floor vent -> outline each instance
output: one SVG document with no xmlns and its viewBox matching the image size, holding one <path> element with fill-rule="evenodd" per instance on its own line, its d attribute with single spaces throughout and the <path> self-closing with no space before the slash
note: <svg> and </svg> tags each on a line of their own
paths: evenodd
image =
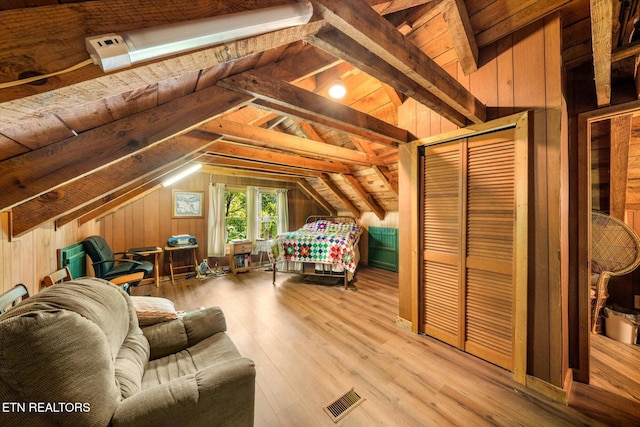
<svg viewBox="0 0 640 427">
<path fill-rule="evenodd" d="M 323 408 L 325 411 L 334 422 L 337 422 L 345 416 L 359 404 L 363 402 L 365 399 L 356 393 L 353 388 L 352 389 L 334 401 Z"/>
</svg>

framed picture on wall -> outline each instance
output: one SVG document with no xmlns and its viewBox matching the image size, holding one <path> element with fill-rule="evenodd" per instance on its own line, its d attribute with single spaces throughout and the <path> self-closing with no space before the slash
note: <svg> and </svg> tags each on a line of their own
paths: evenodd
<svg viewBox="0 0 640 427">
<path fill-rule="evenodd" d="M 172 194 L 173 196 L 173 207 L 172 218 L 203 218 L 204 214 L 203 207 L 204 191 L 193 191 L 173 190 Z"/>
</svg>

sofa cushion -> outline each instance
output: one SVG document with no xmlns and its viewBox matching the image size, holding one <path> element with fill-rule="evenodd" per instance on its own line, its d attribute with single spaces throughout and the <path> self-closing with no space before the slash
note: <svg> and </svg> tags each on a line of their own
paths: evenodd
<svg viewBox="0 0 640 427">
<path fill-rule="evenodd" d="M 239 352 L 229 337 L 224 333 L 220 332 L 199 342 L 185 350 L 154 360 L 150 360 L 146 367 L 142 382 L 142 390 L 147 389 L 156 385 L 163 384 L 188 374 L 193 374 L 211 365 L 221 361 L 236 359 L 241 357 Z"/>
</svg>

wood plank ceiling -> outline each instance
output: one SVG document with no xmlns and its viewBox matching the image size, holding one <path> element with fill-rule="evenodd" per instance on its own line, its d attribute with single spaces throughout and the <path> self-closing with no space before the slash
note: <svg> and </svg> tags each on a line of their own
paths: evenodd
<svg viewBox="0 0 640 427">
<path fill-rule="evenodd" d="M 329 212 L 348 211 L 358 217 L 364 212 L 373 212 L 380 218 L 397 209 L 397 147 L 416 138 L 398 125 L 398 109 L 409 96 L 458 126 L 487 121 L 487 108 L 442 68 L 456 60 L 466 75 L 479 68 L 482 49 L 534 21 L 559 10 L 563 20 L 563 54 L 567 69 L 593 63 L 599 105 L 610 103 L 612 79 L 627 71 L 634 78 L 638 42 L 629 43 L 638 1 L 562 0 L 515 1 L 509 0 L 311 0 L 315 14 L 308 24 L 143 64 L 108 74 L 91 64 L 28 84 L 0 87 L 0 210 L 10 210 L 13 237 L 53 219 L 60 225 L 75 219 L 86 221 L 156 189 L 165 176 L 193 160 L 206 164 L 206 171 L 295 182 Z M 127 0 L 11 0 L 0 4 L 0 83 L 56 72 L 88 60 L 84 37 L 291 3 L 285 0 L 161 0 L 150 2 Z M 328 85 L 338 77 L 347 85 L 348 95 L 339 102 L 328 97 Z M 618 74 L 606 74 L 613 60 Z"/>
</svg>

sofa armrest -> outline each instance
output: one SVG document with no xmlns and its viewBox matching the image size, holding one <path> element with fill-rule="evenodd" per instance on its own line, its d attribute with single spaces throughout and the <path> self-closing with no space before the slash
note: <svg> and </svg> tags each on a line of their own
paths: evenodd
<svg viewBox="0 0 640 427">
<path fill-rule="evenodd" d="M 181 377 L 169 382 L 146 389 L 126 399 L 119 404 L 112 419 L 112 426 L 148 426 L 171 425 L 208 426 L 252 426 L 254 419 L 255 391 L 255 364 L 245 357 L 220 362 L 209 366 L 195 373 Z"/>
<path fill-rule="evenodd" d="M 227 330 L 226 321 L 223 311 L 220 307 L 210 307 L 187 311 L 182 317 L 182 320 L 185 326 L 190 346 L 194 345 L 206 338 L 220 332 L 224 332 Z"/>
<path fill-rule="evenodd" d="M 226 331 L 226 323 L 224 315 L 222 311 L 218 306 L 188 311 L 177 319 L 146 326 L 141 328 L 150 345 L 150 359 L 153 360 L 171 354 L 178 352 L 203 340 L 217 333 Z"/>
</svg>

